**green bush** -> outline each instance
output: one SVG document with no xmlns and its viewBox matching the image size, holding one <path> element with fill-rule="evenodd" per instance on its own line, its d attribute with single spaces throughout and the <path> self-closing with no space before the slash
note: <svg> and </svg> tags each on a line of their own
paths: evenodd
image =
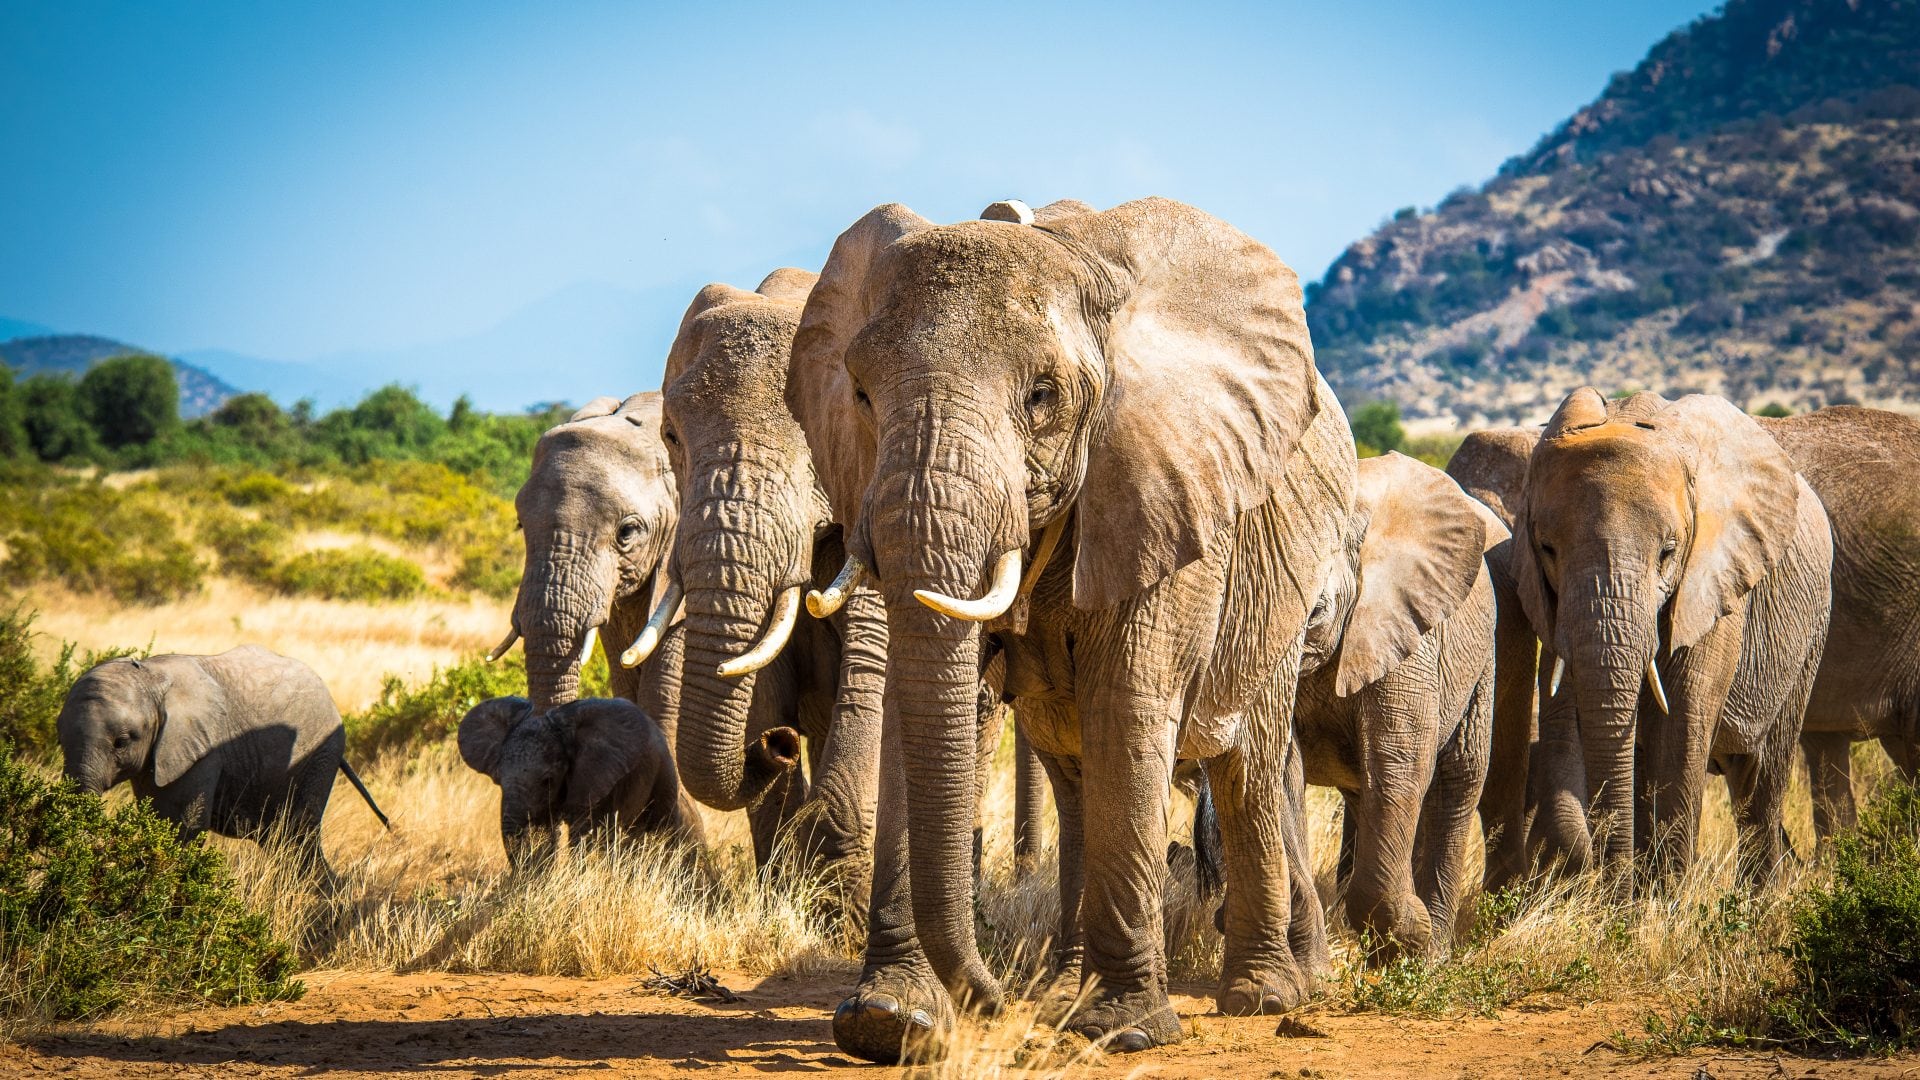
<svg viewBox="0 0 1920 1080">
<path fill-rule="evenodd" d="M 315 596 L 332 600 L 398 600 L 418 595 L 427 589 L 424 574 L 416 563 L 364 546 L 317 550 L 295 555 L 272 571 L 273 586 L 289 595 Z"/>
<path fill-rule="evenodd" d="M 286 529 L 271 520 L 249 518 L 225 508 L 217 508 L 203 519 L 197 537 L 212 550 L 219 559 L 219 569 L 225 574 L 263 585 L 274 586 L 288 540 Z"/>
<path fill-rule="evenodd" d="M 80 397 L 74 383 L 65 377 L 43 373 L 30 377 L 21 384 L 20 391 L 26 434 L 36 456 L 42 461 L 84 463 L 96 460 L 101 454 L 98 437 L 83 413 Z"/>
<path fill-rule="evenodd" d="M 497 599 L 513 598 L 518 588 L 524 565 L 524 550 L 519 533 L 510 533 L 493 543 L 476 543 L 462 549 L 459 565 L 451 580 L 454 585 Z"/>
<path fill-rule="evenodd" d="M 207 568 L 193 547 L 178 536 L 175 520 L 161 494 L 145 489 L 118 490 L 95 482 L 78 483 L 58 478 L 38 489 L 14 490 L 0 506 L 0 537 L 5 539 L 9 554 L 0 567 L 0 577 L 17 586 L 53 579 L 82 592 L 103 592 L 132 603 L 159 604 L 197 593 L 204 583 Z"/>
<path fill-rule="evenodd" d="M 0 864 L 0 1016 L 34 1021 L 95 1018 L 126 1004 L 236 1003 L 297 997 L 305 988 L 292 978 L 295 962 L 290 946 L 273 938 L 266 915 L 244 908 L 220 855 L 202 842 L 181 844 L 175 827 L 138 801 L 108 813 L 102 799 L 45 779 L 0 746 Z"/>
<path fill-rule="evenodd" d="M 16 608 L 0 616 L 0 742 L 41 752 L 56 748 L 55 720 L 77 674 L 73 664 L 75 645 L 66 642 L 52 667 L 43 671 L 31 648 L 33 613 Z"/>
<path fill-rule="evenodd" d="M 1898 782 L 1887 785 L 1862 816 L 1857 830 L 1834 838 L 1831 881 L 1810 888 L 1795 910 L 1786 950 L 1793 969 L 1789 984 L 1777 991 L 1772 1012 L 1778 1035 L 1791 1043 L 1833 1046 L 1854 1051 L 1899 1049 L 1920 1045 L 1920 787 Z"/>
<path fill-rule="evenodd" d="M 1399 450 L 1405 442 L 1405 431 L 1401 424 L 1398 405 L 1391 401 L 1375 401 L 1361 406 L 1353 411 L 1350 422 L 1353 436 L 1357 444 L 1364 444 L 1380 453 Z"/>
<path fill-rule="evenodd" d="M 160 356 L 133 354 L 103 360 L 86 371 L 77 387 L 82 412 L 105 447 L 116 449 L 145 446 L 178 427 L 178 384 L 171 364 Z"/>
<path fill-rule="evenodd" d="M 409 687 L 398 675 L 385 677 L 379 699 L 363 712 L 347 716 L 344 721 L 355 754 L 367 756 L 392 749 L 433 742 L 452 735 L 461 717 L 472 707 L 490 698 L 526 694 L 528 685 L 523 651 L 516 649 L 492 665 L 479 656 L 433 672 L 425 683 Z M 581 669 L 581 697 L 611 696 L 609 663 L 601 646 Z"/>
</svg>

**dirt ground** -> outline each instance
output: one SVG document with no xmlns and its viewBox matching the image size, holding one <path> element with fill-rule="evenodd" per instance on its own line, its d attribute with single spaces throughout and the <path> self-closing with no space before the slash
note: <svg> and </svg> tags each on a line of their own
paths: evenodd
<svg viewBox="0 0 1920 1080">
<path fill-rule="evenodd" d="M 743 1000 L 729 1004 L 698 1003 L 642 991 L 631 978 L 592 980 L 519 976 L 318 972 L 307 975 L 308 992 L 302 1001 L 149 1017 L 39 1036 L 21 1044 L 0 1044 L 0 1075 L 56 1073 L 72 1077 L 206 1075 L 353 1077 L 400 1070 L 425 1070 L 446 1077 L 549 1076 L 579 1070 L 631 1076 L 735 1076 L 787 1072 L 878 1077 L 900 1073 L 862 1065 L 838 1053 L 831 1040 L 828 1012 L 845 989 L 846 977 L 721 977 Z M 1708 1053 L 1651 1059 L 1624 1055 L 1600 1043 L 1608 1033 L 1628 1026 L 1633 1012 L 1616 1006 L 1509 1013 L 1499 1020 L 1429 1021 L 1309 1012 L 1292 1037 L 1277 1037 L 1273 1018 L 1218 1018 L 1196 987 L 1174 999 L 1191 1033 L 1182 1045 L 1105 1061 L 1091 1075 L 1254 1078 L 1283 1077 L 1445 1078 L 1582 1076 L 1711 1078 L 1920 1077 L 1920 1057 L 1831 1062 L 1779 1054 Z"/>
</svg>

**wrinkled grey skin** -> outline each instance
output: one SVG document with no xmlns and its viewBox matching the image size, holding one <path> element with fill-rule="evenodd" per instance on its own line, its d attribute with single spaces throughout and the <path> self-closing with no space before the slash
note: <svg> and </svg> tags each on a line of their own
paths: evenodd
<svg viewBox="0 0 1920 1080">
<path fill-rule="evenodd" d="M 876 209 L 837 241 L 795 338 L 794 370 L 840 370 L 839 394 L 854 399 L 870 433 L 871 456 L 838 452 L 810 420 L 822 410 L 788 390 L 852 553 L 874 569 L 889 623 L 880 823 L 905 818 L 907 865 L 877 868 L 866 967 L 858 988 L 835 1014 L 835 1040 L 852 1054 L 887 1061 L 908 1037 L 940 1036 L 954 1004 L 992 1011 L 1002 992 L 977 953 L 969 874 L 981 625 L 935 612 L 915 592 L 977 598 L 1005 551 L 1020 549 L 1031 563 L 1050 526 L 1061 526 L 1055 557 L 1032 567 L 1029 600 L 986 627 L 1004 646 L 1019 723 L 1053 779 L 1066 847 L 1077 834 L 1082 858 L 1061 868 L 1063 922 L 1083 927 L 1085 974 L 1096 981 L 1072 1028 L 1125 1051 L 1180 1039 L 1180 1025 L 1166 998 L 1160 910 L 1169 775 L 1176 757 L 1206 758 L 1222 829 L 1228 876 L 1223 1011 L 1277 1011 L 1307 996 L 1317 973 L 1294 944 L 1289 852 L 1299 826 L 1289 773 L 1291 718 L 1305 617 L 1349 525 L 1355 460 L 1345 417 L 1312 366 L 1295 276 L 1268 252 L 1218 221 L 1167 200 L 1146 200 L 1103 213 L 1076 211 L 1030 225 L 988 220 L 938 228 L 897 205 Z"/>
<path fill-rule="evenodd" d="M 597 399 L 540 437 L 529 477 L 514 501 L 526 545 L 525 568 L 513 611 L 513 625 L 525 641 L 530 700 L 542 711 L 578 698 L 582 648 L 588 631 L 598 628 L 612 657 L 631 640 L 650 616 L 677 521 L 678 496 L 659 431 L 661 400 L 657 393 L 641 393 L 619 402 L 609 397 Z M 658 720 L 671 746 L 677 725 L 678 633 L 671 635 L 653 659 L 636 672 L 612 665 L 613 693 L 640 706 Z"/>
<path fill-rule="evenodd" d="M 1571 695 L 1578 715 L 1578 734 L 1551 731 L 1565 711 L 1549 708 L 1543 716 L 1540 763 L 1551 797 L 1535 808 L 1535 829 L 1548 837 L 1569 837 L 1591 826 L 1596 860 L 1630 888 L 1624 869 L 1639 855 L 1664 879 L 1682 872 L 1694 855 L 1702 788 L 1710 766 L 1727 776 L 1737 811 L 1743 881 L 1770 880 L 1783 854 L 1780 819 L 1793 751 L 1822 652 L 1831 604 L 1832 534 L 1820 502 L 1775 442 L 1749 417 L 1722 399 L 1696 395 L 1670 402 L 1649 392 L 1611 403 L 1586 387 L 1564 401 L 1531 455 L 1515 536 L 1514 577 L 1530 620 L 1568 665 L 1561 693 Z M 1650 688 L 1651 663 L 1670 706 L 1660 709 Z"/>
<path fill-rule="evenodd" d="M 785 816 L 755 811 L 755 853 L 763 864 L 771 857 L 780 824 L 789 815 L 800 823 L 793 839 L 800 858 L 833 877 L 856 916 L 864 912 L 871 858 L 885 633 L 874 596 L 865 591 L 826 621 L 801 613 L 788 642 L 771 664 L 740 676 L 722 676 L 718 667 L 746 652 L 767 632 L 776 597 L 784 590 L 834 576 L 845 553 L 814 477 L 807 444 L 783 399 L 791 342 L 813 274 L 784 268 L 771 274 L 754 293 L 716 284 L 703 288 L 688 307 L 665 367 L 663 435 L 681 495 L 672 571 L 685 593 L 685 661 L 679 762 L 688 791 L 715 809 L 784 807 Z M 811 778 L 796 766 L 800 738 L 810 744 Z"/>
<path fill-rule="evenodd" d="M 697 851 L 702 838 L 698 815 L 682 800 L 672 754 L 658 725 L 642 709 L 623 699 L 583 699 L 537 714 L 527 697 L 501 697 L 482 702 L 461 718 L 457 740 L 463 761 L 492 780 L 501 788 L 501 834 L 511 864 L 518 870 L 555 852 L 561 823 L 576 842 L 588 836 L 622 834 L 633 838 L 661 832 Z"/>
<path fill-rule="evenodd" d="M 206 830 L 228 837 L 259 839 L 278 826 L 325 873 L 318 832 L 346 744 L 341 718 L 324 683 L 307 665 L 253 645 L 210 656 L 171 654 L 103 662 L 78 678 L 56 721 L 67 773 L 84 790 L 100 793 L 126 781 L 189 840 Z"/>
<path fill-rule="evenodd" d="M 1443 955 L 1451 943 L 1474 815 L 1487 769 L 1494 695 L 1494 592 L 1482 558 L 1487 546 L 1507 540 L 1506 529 L 1441 471 L 1409 458 L 1392 453 L 1359 462 L 1357 530 L 1365 539 L 1336 569 L 1309 619 L 1295 722 L 1308 783 L 1339 788 L 1345 801 L 1343 862 L 1349 920 L 1373 936 L 1381 960 L 1403 951 Z"/>
<path fill-rule="evenodd" d="M 1785 419 L 1759 419 L 1757 423 L 1781 445 L 1820 498 L 1832 524 L 1834 541 L 1833 610 L 1826 648 L 1807 708 L 1802 743 L 1813 782 L 1815 833 L 1823 838 L 1856 822 L 1850 775 L 1850 743 L 1876 737 L 1907 779 L 1920 772 L 1920 423 L 1885 410 L 1840 406 Z"/>
</svg>

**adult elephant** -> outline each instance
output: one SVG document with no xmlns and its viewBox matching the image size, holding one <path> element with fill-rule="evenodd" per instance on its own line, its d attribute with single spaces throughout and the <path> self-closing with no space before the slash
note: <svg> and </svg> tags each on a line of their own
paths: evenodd
<svg viewBox="0 0 1920 1080">
<path fill-rule="evenodd" d="M 810 385 L 858 410 L 871 457 L 823 452 L 807 405 L 795 404 L 848 542 L 849 570 L 877 581 L 889 624 L 885 703 L 883 800 L 906 807 L 908 865 L 876 878 L 866 971 L 835 1017 L 836 1040 L 852 1054 L 890 1060 L 915 1028 L 944 1029 L 954 1000 L 991 1011 L 1002 996 L 976 945 L 967 850 L 974 810 L 975 700 L 982 627 L 1001 638 L 1020 725 L 1047 767 L 1061 806 L 1080 808 L 1083 866 L 1063 869 L 1062 907 L 1083 925 L 1088 996 L 1073 1029 L 1126 1051 L 1179 1040 L 1181 1026 L 1166 997 L 1160 908 L 1169 776 L 1176 756 L 1205 759 L 1221 826 L 1227 875 L 1225 968 L 1216 1000 L 1229 1014 L 1281 1010 L 1307 994 L 1314 974 L 1293 955 L 1287 848 L 1297 822 L 1287 780 L 1293 702 L 1306 614 L 1345 543 L 1353 501 L 1354 451 L 1345 418 L 1313 365 L 1296 276 L 1267 249 L 1214 218 L 1178 203 L 1152 198 L 1108 210 L 936 226 L 899 205 L 878 207 L 840 237 L 809 301 L 794 348 L 794 369 L 836 376 Z"/>
<path fill-rule="evenodd" d="M 1487 772 L 1494 696 L 1495 599 L 1483 552 L 1508 536 L 1498 520 L 1439 469 L 1391 452 L 1359 462 L 1356 534 L 1364 538 L 1329 579 L 1308 620 L 1296 718 L 1307 783 L 1337 787 L 1344 797 L 1342 857 L 1350 922 L 1371 933 L 1382 957 L 1398 950 L 1444 954 L 1451 942 L 1475 808 Z"/>
<path fill-rule="evenodd" d="M 802 592 L 814 576 L 830 576 L 845 559 L 839 531 L 828 515 L 804 437 L 784 399 L 792 339 L 815 274 L 781 268 L 750 292 L 722 284 L 707 285 L 691 301 L 667 358 L 660 432 L 681 494 L 669 583 L 642 637 L 622 658 L 627 664 L 643 661 L 682 602 L 686 612 L 679 762 L 682 783 L 695 798 L 721 811 L 781 802 L 805 824 L 797 842 L 803 857 L 834 874 L 856 911 L 864 908 L 873 825 L 885 633 L 877 598 L 868 593 L 852 597 L 832 619 L 800 619 Z M 779 819 L 755 812 L 753 841 L 762 864 L 772 855 Z M 797 768 L 802 737 L 810 744 L 811 785 Z"/>
<path fill-rule="evenodd" d="M 1738 812 L 1742 877 L 1750 882 L 1771 877 L 1782 854 L 1780 819 L 1793 751 L 1823 647 L 1831 601 L 1832 545 L 1826 513 L 1789 458 L 1754 420 L 1723 399 L 1695 394 L 1672 402 L 1648 392 L 1610 403 L 1591 387 L 1577 390 L 1561 404 L 1529 459 L 1524 505 L 1515 530 L 1514 578 L 1530 620 L 1565 663 L 1578 713 L 1580 761 L 1558 761 L 1572 791 L 1586 794 L 1601 865 L 1623 870 L 1636 852 L 1651 852 L 1664 876 L 1683 870 L 1694 854 L 1702 788 L 1710 763 L 1727 776 Z M 1566 803 L 1539 806 L 1536 815 L 1552 814 Z"/>
<path fill-rule="evenodd" d="M 511 631 L 488 658 L 498 659 L 523 635 L 526 641 L 529 697 L 537 713 L 578 699 L 580 672 L 602 627 L 610 643 L 630 641 L 646 622 L 665 583 L 665 564 L 678 518 L 678 496 L 666 449 L 660 440 L 661 394 L 640 392 L 622 401 L 598 397 L 539 438 L 529 477 L 516 495 L 515 506 L 525 543 L 525 568 L 514 606 Z M 613 693 L 641 706 L 660 724 L 671 746 L 675 738 L 678 696 L 678 634 L 643 670 L 612 669 Z"/>
</svg>

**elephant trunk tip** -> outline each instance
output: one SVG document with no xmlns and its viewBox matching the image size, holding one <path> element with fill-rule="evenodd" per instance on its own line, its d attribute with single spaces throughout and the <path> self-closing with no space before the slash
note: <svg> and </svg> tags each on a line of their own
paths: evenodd
<svg viewBox="0 0 1920 1080">
<path fill-rule="evenodd" d="M 755 755 L 763 766 L 774 771 L 783 771 L 796 765 L 799 761 L 801 753 L 799 732 L 790 727 L 783 726 L 771 729 L 762 734 L 755 746 Z"/>
</svg>

